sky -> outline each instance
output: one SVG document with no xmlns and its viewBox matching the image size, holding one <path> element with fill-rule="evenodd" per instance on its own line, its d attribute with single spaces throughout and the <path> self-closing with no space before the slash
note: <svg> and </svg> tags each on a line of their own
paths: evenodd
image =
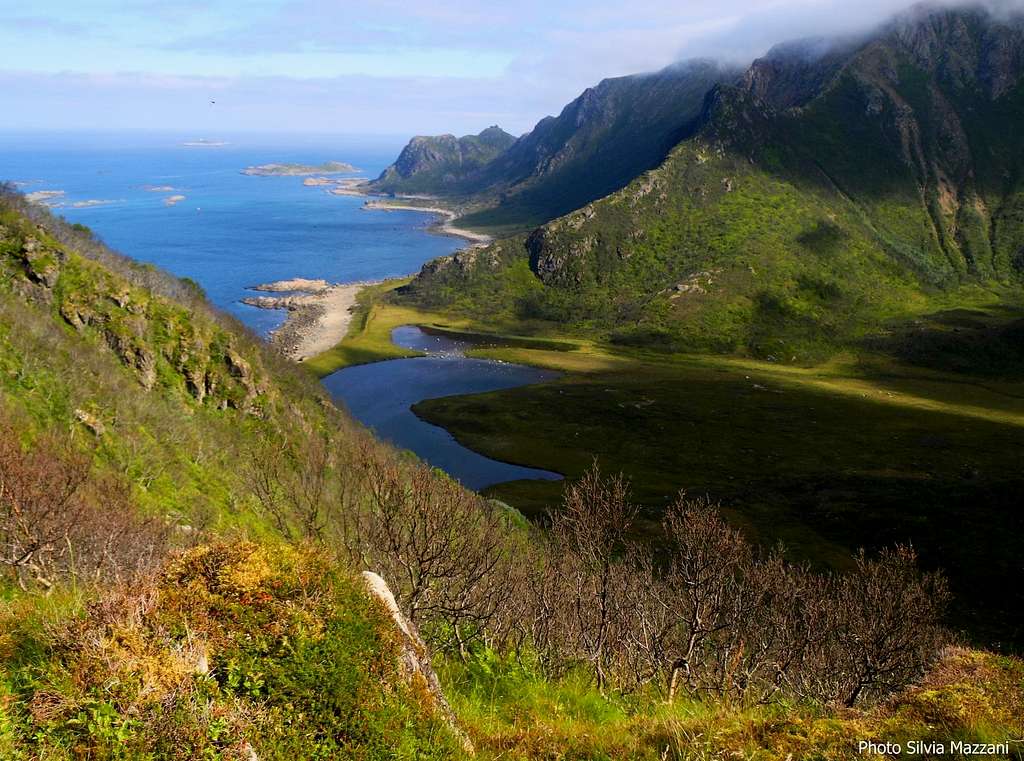
<svg viewBox="0 0 1024 761">
<path fill-rule="evenodd" d="M 867 29 L 906 7 L 911 0 L 383 0 L 0 0 L 0 129 L 144 129 L 186 132 L 211 138 L 240 131 L 402 135 L 476 132 L 495 123 L 519 135 L 603 78 L 653 70 L 686 58 L 711 57 L 745 64 L 775 43 L 803 36 L 854 33 Z"/>
</svg>

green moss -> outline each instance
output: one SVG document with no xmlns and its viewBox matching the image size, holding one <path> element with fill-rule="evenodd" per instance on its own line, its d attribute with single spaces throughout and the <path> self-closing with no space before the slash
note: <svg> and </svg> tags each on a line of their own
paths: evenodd
<svg viewBox="0 0 1024 761">
<path fill-rule="evenodd" d="M 357 580 L 338 570 L 325 556 L 281 546 L 267 548 L 244 543 L 197 548 L 173 561 L 153 586 L 110 600 L 114 607 L 85 618 L 68 609 L 71 619 L 54 630 L 36 616 L 14 622 L 0 645 L 5 651 L 0 682 L 17 702 L 0 723 L 0 740 L 18 757 L 131 759 L 232 757 L 251 744 L 260 758 L 446 759 L 460 757 L 460 747 L 439 716 L 402 674 L 397 630 L 381 606 L 369 598 Z M 208 671 L 195 666 L 200 655 L 206 659 Z"/>
</svg>

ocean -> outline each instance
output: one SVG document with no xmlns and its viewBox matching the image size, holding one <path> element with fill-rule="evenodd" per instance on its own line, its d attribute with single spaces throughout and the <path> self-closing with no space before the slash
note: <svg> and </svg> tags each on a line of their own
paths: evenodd
<svg viewBox="0 0 1024 761">
<path fill-rule="evenodd" d="M 141 133 L 0 133 L 0 180 L 16 181 L 23 192 L 56 191 L 54 212 L 91 228 L 110 247 L 126 255 L 198 281 L 214 303 L 264 335 L 282 322 L 284 313 L 251 308 L 239 302 L 253 285 L 296 277 L 345 282 L 393 277 L 415 273 L 424 262 L 465 246 L 460 240 L 426 232 L 435 217 L 425 213 L 363 210 L 364 198 L 328 194 L 323 187 L 304 187 L 302 177 L 259 177 L 240 174 L 245 167 L 273 163 L 321 164 L 330 160 L 348 162 L 361 170 L 356 176 L 374 177 L 397 156 L 406 139 L 401 137 L 241 135 L 211 136 L 228 143 L 219 147 L 183 145 L 201 138 L 196 135 Z M 185 198 L 168 206 L 170 196 Z"/>
</svg>

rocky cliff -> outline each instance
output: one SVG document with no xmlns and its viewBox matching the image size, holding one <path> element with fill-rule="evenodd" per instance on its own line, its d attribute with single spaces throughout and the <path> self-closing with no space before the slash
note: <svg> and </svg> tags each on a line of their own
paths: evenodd
<svg viewBox="0 0 1024 761">
<path fill-rule="evenodd" d="M 452 134 L 414 137 L 403 150 L 396 161 L 375 180 L 369 184 L 369 188 L 378 192 L 402 194 L 426 193 L 435 194 L 460 194 L 475 173 L 503 152 L 514 142 L 515 138 L 495 125 L 478 134 L 457 138 Z"/>
<path fill-rule="evenodd" d="M 33 227 L 13 213 L 5 212 L 0 219 L 0 270 L 4 291 L 50 310 L 71 329 L 106 346 L 135 376 L 141 387 L 149 391 L 158 384 L 181 391 L 197 403 L 223 409 L 234 408 L 259 416 L 270 398 L 265 369 L 245 358 L 236 335 L 213 322 L 189 313 L 183 306 L 137 286 L 61 244 L 42 226 Z"/>
<path fill-rule="evenodd" d="M 971 283 L 1018 290 L 1024 270 L 1024 138 L 1024 25 L 1018 17 L 997 17 L 983 10 L 918 7 L 861 39 L 803 41 L 778 47 L 731 84 L 716 84 L 703 96 L 699 117 L 661 166 L 641 175 L 620 191 L 547 224 L 527 236 L 498 245 L 473 267 L 428 269 L 411 290 L 437 306 L 458 291 L 463 305 L 474 303 L 467 293 L 508 305 L 506 312 L 584 326 L 630 341 L 657 337 L 666 345 L 799 357 L 813 345 L 838 343 L 892 315 L 923 307 L 936 291 L 950 293 Z M 687 288 L 700 273 L 718 272 L 698 289 Z"/>
<path fill-rule="evenodd" d="M 386 192 L 423 192 L 451 198 L 476 209 L 463 220 L 465 224 L 522 228 L 552 219 L 621 188 L 639 174 L 659 164 L 675 144 L 690 134 L 695 119 L 700 115 L 704 94 L 717 83 L 735 81 L 740 71 L 704 59 L 677 64 L 655 73 L 609 79 L 587 89 L 557 116 L 542 119 L 533 130 L 485 160 L 463 160 L 465 137 L 458 140 L 451 135 L 413 139 L 395 162 L 371 187 Z M 503 140 L 491 139 L 491 146 L 500 146 Z"/>
</svg>

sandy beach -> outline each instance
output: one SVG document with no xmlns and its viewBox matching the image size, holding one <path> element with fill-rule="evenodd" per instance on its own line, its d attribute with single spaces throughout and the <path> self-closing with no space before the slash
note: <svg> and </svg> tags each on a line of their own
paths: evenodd
<svg viewBox="0 0 1024 761">
<path fill-rule="evenodd" d="M 347 333 L 358 293 L 364 288 L 377 282 L 361 282 L 342 284 L 331 284 L 324 280 L 309 280 L 299 278 L 255 286 L 250 290 L 289 294 L 281 296 L 259 296 L 242 299 L 243 303 L 257 308 L 286 310 L 288 314 L 285 323 L 271 334 L 270 342 L 277 347 L 290 359 L 300 362 L 331 349 L 343 339 Z"/>
<path fill-rule="evenodd" d="M 482 247 L 490 244 L 493 240 L 491 236 L 453 226 L 451 223 L 457 216 L 453 211 L 440 207 L 390 202 L 390 201 L 369 200 L 364 204 L 364 208 L 370 210 L 393 211 L 397 210 L 430 213 L 441 216 L 445 219 L 432 230 L 437 233 L 462 238 L 471 242 L 474 247 Z"/>
</svg>

